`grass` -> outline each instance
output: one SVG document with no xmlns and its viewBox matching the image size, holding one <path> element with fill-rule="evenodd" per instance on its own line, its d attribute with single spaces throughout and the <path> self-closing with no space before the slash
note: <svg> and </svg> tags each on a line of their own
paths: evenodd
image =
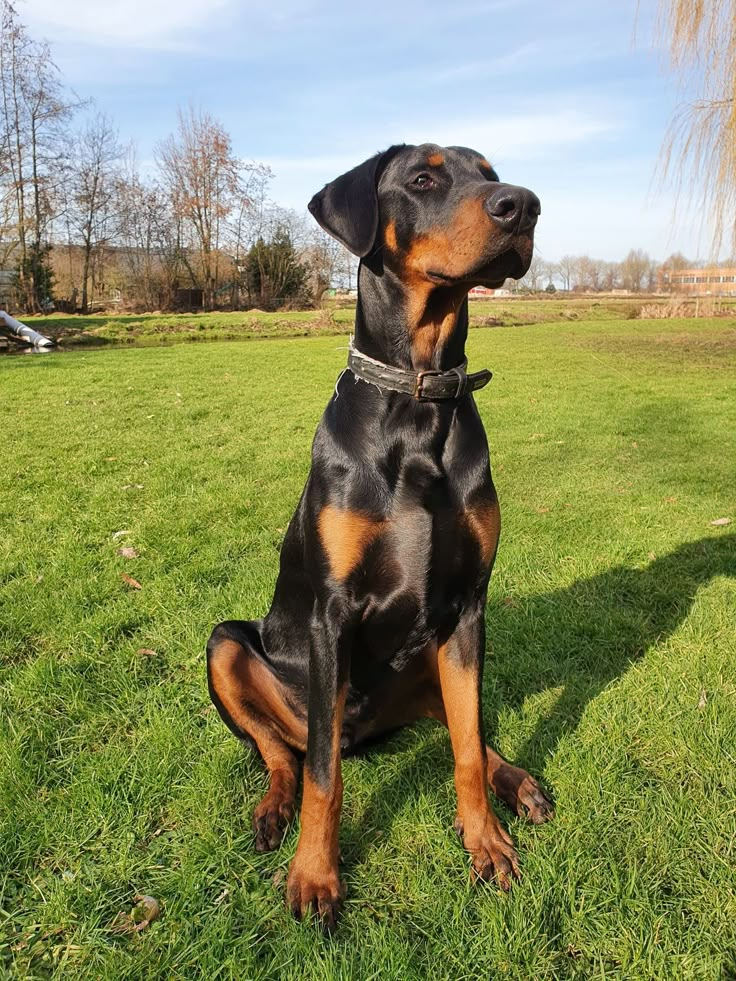
<svg viewBox="0 0 736 981">
<path fill-rule="evenodd" d="M 261 764 L 232 738 L 208 703 L 202 650 L 211 625 L 223 617 L 262 615 L 270 602 L 281 539 L 306 477 L 312 433 L 345 358 L 344 341 L 328 337 L 259 343 L 95 351 L 0 361 L 0 409 L 4 438 L 0 496 L 0 972 L 28 978 L 519 978 L 725 978 L 736 973 L 736 555 L 733 435 L 736 428 L 736 323 L 726 320 L 649 322 L 609 320 L 470 332 L 470 367 L 491 366 L 495 380 L 476 398 L 489 432 L 505 527 L 487 612 L 489 644 L 484 695 L 487 736 L 500 750 L 541 777 L 556 797 L 557 820 L 535 829 L 499 808 L 523 858 L 523 882 L 508 896 L 469 884 L 467 859 L 455 838 L 451 757 L 446 732 L 428 722 L 397 734 L 370 756 L 344 762 L 345 800 L 341 841 L 349 897 L 337 938 L 328 942 L 312 927 L 292 922 L 283 905 L 283 879 L 297 842 L 293 828 L 278 852 L 259 857 L 252 849 L 250 813 L 267 786 Z M 161 901 L 160 919 L 136 936 L 116 935 L 109 925 L 141 892 Z M 124 543 L 138 549 L 136 560 L 116 554 Z"/>
<path fill-rule="evenodd" d="M 324 309 L 268 312 L 259 311 L 182 314 L 102 314 L 87 316 L 54 315 L 24 318 L 33 327 L 67 347 L 101 345 L 157 345 L 167 342 L 246 339 L 344 334 L 354 322 L 354 307 L 338 302 L 328 302 Z M 644 302 L 643 298 L 575 296 L 552 297 L 544 296 L 532 298 L 519 297 L 475 300 L 470 301 L 471 324 L 478 327 L 519 326 L 542 323 L 565 323 L 579 321 L 605 321 L 638 317 Z M 719 305 L 729 314 L 735 307 L 731 300 L 720 300 Z"/>
</svg>

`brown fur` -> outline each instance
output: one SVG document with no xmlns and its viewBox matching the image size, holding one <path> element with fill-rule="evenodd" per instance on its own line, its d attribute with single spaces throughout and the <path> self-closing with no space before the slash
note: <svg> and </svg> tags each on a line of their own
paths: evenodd
<svg viewBox="0 0 736 981">
<path fill-rule="evenodd" d="M 384 522 L 368 517 L 357 512 L 328 505 L 320 513 L 318 523 L 320 538 L 329 561 L 331 573 L 336 580 L 343 581 L 358 566 L 368 545 L 384 530 Z"/>
<path fill-rule="evenodd" d="M 500 532 L 500 510 L 497 503 L 482 503 L 467 508 L 464 514 L 466 525 L 478 542 L 481 552 L 482 561 L 486 564 L 490 563 L 495 556 Z"/>
</svg>

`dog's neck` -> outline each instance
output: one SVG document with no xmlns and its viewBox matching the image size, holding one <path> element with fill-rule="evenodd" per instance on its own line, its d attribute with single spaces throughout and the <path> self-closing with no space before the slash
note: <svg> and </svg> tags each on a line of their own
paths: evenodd
<svg viewBox="0 0 736 981">
<path fill-rule="evenodd" d="M 468 327 L 467 286 L 437 286 L 424 280 L 408 284 L 382 264 L 363 260 L 360 265 L 358 276 L 358 295 L 355 326 L 355 346 L 366 355 L 391 366 L 411 370 L 448 370 L 461 364 L 465 356 L 464 350 Z"/>
</svg>

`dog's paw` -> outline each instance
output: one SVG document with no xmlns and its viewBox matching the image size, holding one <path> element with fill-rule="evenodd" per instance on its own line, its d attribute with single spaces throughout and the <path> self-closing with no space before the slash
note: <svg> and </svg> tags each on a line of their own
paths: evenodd
<svg viewBox="0 0 736 981">
<path fill-rule="evenodd" d="M 320 925 L 326 934 L 332 934 L 336 928 L 345 895 L 345 888 L 336 870 L 316 873 L 302 868 L 295 859 L 292 863 L 287 882 L 286 897 L 287 905 L 296 919 L 300 920 L 316 915 Z"/>
<path fill-rule="evenodd" d="M 255 810 L 253 818 L 253 827 L 255 835 L 255 851 L 264 852 L 274 850 L 280 845 L 287 827 L 294 817 L 294 802 L 290 799 L 286 799 L 268 793 Z"/>
<path fill-rule="evenodd" d="M 520 880 L 519 858 L 511 838 L 496 820 L 487 820 L 481 830 L 471 836 L 465 834 L 462 821 L 458 818 L 455 823 L 455 829 L 463 841 L 464 846 L 471 856 L 471 877 L 474 882 L 480 881 L 487 882 L 494 881 L 504 891 L 509 891 L 514 879 Z"/>
<path fill-rule="evenodd" d="M 489 781 L 494 794 L 519 816 L 525 818 L 534 824 L 542 824 L 554 818 L 554 807 L 551 800 L 536 780 L 525 770 L 504 762 L 495 771 Z"/>
</svg>

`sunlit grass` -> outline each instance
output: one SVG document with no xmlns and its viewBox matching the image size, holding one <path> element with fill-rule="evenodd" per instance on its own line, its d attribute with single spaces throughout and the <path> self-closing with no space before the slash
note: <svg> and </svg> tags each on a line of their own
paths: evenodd
<svg viewBox="0 0 736 981">
<path fill-rule="evenodd" d="M 495 378 L 476 398 L 488 429 L 503 514 L 502 543 L 490 593 L 484 702 L 488 740 L 543 779 L 556 798 L 556 822 L 534 829 L 500 809 L 520 848 L 524 881 L 509 895 L 469 885 L 468 862 L 453 833 L 452 765 L 447 734 L 428 722 L 400 733 L 371 755 L 347 761 L 341 845 L 349 895 L 339 933 L 332 943 L 287 916 L 280 888 L 297 840 L 293 828 L 278 852 L 260 857 L 253 852 L 250 813 L 266 786 L 262 765 L 229 735 L 208 702 L 202 652 L 210 627 L 225 616 L 260 616 L 270 603 L 281 539 L 306 477 L 312 434 L 346 356 L 342 337 L 75 353 L 0 360 L 2 439 L 0 535 L 0 970 L 25 977 L 133 978 L 460 978 L 724 977 L 736 971 L 736 635 L 736 508 L 733 437 L 736 426 L 736 329 L 732 320 L 713 321 L 577 323 L 471 332 L 470 368 L 491 367 Z M 115 935 L 109 924 L 141 892 L 161 901 L 160 919 L 137 937 Z M 133 545 L 141 557 L 127 560 L 116 552 Z"/>
</svg>

